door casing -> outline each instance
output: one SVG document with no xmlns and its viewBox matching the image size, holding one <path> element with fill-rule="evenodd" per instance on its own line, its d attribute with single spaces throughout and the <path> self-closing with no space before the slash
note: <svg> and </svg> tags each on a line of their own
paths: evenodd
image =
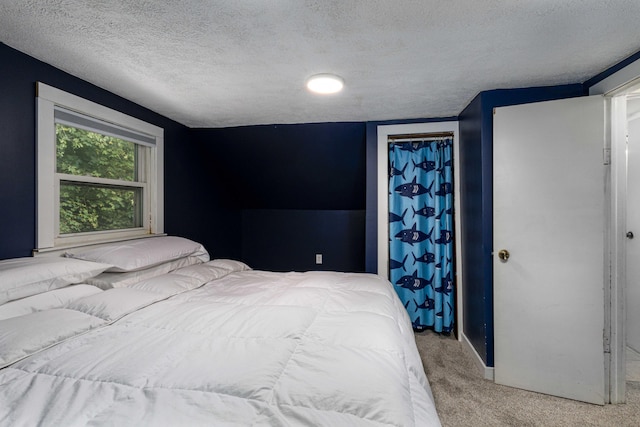
<svg viewBox="0 0 640 427">
<path fill-rule="evenodd" d="M 454 206 L 455 252 L 456 302 L 457 308 L 456 317 L 458 340 L 463 334 L 463 288 L 461 239 L 463 222 L 461 217 L 460 200 L 459 127 L 457 121 L 418 123 L 377 126 L 377 267 L 378 274 L 388 279 L 389 263 L 388 240 L 388 174 L 389 170 L 388 151 L 389 135 L 403 135 L 450 132 L 454 135 L 453 147 L 454 167 Z"/>
<path fill-rule="evenodd" d="M 605 292 L 608 302 L 605 306 L 605 333 L 608 355 L 605 365 L 605 372 L 609 394 L 609 401 L 614 404 L 626 402 L 626 361 L 625 357 L 626 337 L 625 317 L 626 319 L 625 293 L 627 281 L 626 276 L 626 233 L 627 229 L 626 212 L 627 207 L 626 203 L 627 191 L 626 181 L 627 173 L 626 138 L 627 117 L 626 112 L 626 95 L 640 86 L 640 60 L 636 60 L 589 88 L 589 95 L 603 94 L 608 101 L 609 109 L 605 116 L 606 130 L 610 136 L 611 174 L 607 184 L 608 196 L 607 227 L 610 258 L 610 282 L 605 284 Z"/>
</svg>

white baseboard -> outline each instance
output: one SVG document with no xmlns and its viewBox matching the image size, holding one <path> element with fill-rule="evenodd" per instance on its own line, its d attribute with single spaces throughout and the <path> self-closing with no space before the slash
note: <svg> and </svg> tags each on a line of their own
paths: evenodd
<svg viewBox="0 0 640 427">
<path fill-rule="evenodd" d="M 487 367 L 484 362 L 466 336 L 461 332 L 461 341 L 464 347 L 471 355 L 479 371 L 483 378 L 489 380 L 494 381 L 494 367 Z"/>
</svg>

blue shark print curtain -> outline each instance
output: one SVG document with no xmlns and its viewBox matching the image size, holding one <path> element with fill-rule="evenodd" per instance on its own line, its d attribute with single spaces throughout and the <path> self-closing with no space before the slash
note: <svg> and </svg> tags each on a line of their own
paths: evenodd
<svg viewBox="0 0 640 427">
<path fill-rule="evenodd" d="M 404 304 L 416 330 L 432 329 L 440 333 L 450 333 L 454 325 L 453 254 L 453 204 L 452 137 L 414 142 L 393 142 L 389 144 L 389 210 L 390 252 L 389 277 Z"/>
</svg>

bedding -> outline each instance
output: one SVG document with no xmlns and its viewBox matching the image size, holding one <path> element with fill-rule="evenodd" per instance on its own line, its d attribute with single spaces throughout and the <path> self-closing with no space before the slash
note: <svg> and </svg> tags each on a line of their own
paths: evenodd
<svg viewBox="0 0 640 427">
<path fill-rule="evenodd" d="M 63 308 L 52 309 L 0 321 L 0 359 L 5 367 L 0 372 L 0 425 L 98 425 L 137 426 L 145 425 L 348 426 L 440 426 L 433 400 L 416 347 L 410 320 L 389 282 L 375 275 L 331 272 L 281 273 L 254 271 L 237 264 L 214 261 L 182 268 L 123 288 L 111 289 L 72 301 Z"/>
<path fill-rule="evenodd" d="M 27 297 L 0 305 L 0 320 L 12 317 L 16 317 L 34 312 L 43 310 L 63 307 L 69 302 L 79 298 L 101 292 L 99 288 L 84 284 L 77 284 L 62 288 Z"/>
<path fill-rule="evenodd" d="M 95 276 L 109 268 L 108 264 L 58 257 L 26 257 L 0 261 L 0 304 L 38 294 L 70 285 L 80 283 L 89 278 Z"/>
<path fill-rule="evenodd" d="M 94 277 L 86 279 L 86 283 L 97 287 L 104 290 L 112 288 L 126 287 L 142 281 L 148 279 L 170 272 L 179 268 L 202 263 L 208 261 L 208 256 L 189 256 L 169 261 L 140 270 L 128 272 L 104 272 Z"/>
<path fill-rule="evenodd" d="M 209 254 L 201 244 L 185 238 L 176 236 L 160 236 L 103 245 L 90 249 L 80 249 L 64 252 L 65 257 L 101 263 L 110 265 L 106 272 L 132 272 L 149 268 L 164 263 L 186 257 L 200 257 L 204 262 L 209 261 Z"/>
</svg>

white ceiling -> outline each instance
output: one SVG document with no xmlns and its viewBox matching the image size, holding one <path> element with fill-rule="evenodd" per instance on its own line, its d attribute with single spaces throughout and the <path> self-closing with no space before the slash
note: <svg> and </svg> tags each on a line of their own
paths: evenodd
<svg viewBox="0 0 640 427">
<path fill-rule="evenodd" d="M 583 82 L 640 49 L 640 0 L 627 0 L 255 0 L 2 0 L 0 7 L 0 41 L 12 47 L 191 127 L 222 127 L 239 125 L 382 120 L 455 116 L 480 92 L 485 90 Z M 329 71 L 343 77 L 347 85 L 341 94 L 322 97 L 308 92 L 303 85 L 308 76 Z"/>
</svg>

